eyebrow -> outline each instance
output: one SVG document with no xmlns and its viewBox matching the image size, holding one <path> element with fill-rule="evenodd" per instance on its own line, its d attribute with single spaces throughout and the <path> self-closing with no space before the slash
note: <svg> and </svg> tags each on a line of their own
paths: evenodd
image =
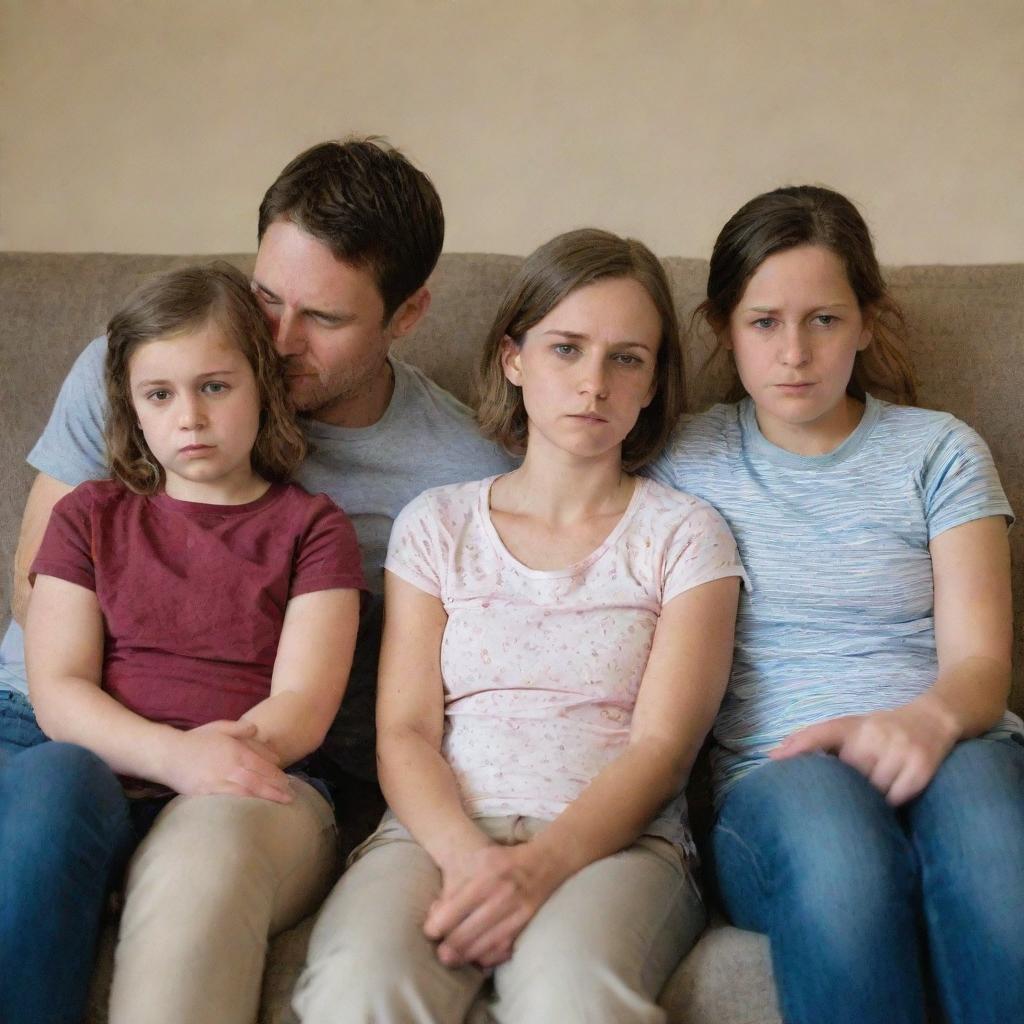
<svg viewBox="0 0 1024 1024">
<path fill-rule="evenodd" d="M 313 315 L 335 320 L 342 324 L 354 322 L 357 318 L 355 314 L 331 311 L 308 307 L 303 307 L 300 311 L 308 315 Z M 281 297 L 255 278 L 250 283 L 257 289 L 268 297 L 279 302 L 283 301 Z"/>
<path fill-rule="evenodd" d="M 551 335 L 564 338 L 568 340 L 586 340 L 590 336 L 583 333 L 554 329 L 543 332 L 545 337 Z M 624 341 L 615 343 L 620 348 L 635 348 L 647 351 L 649 347 L 642 343 L 634 341 Z"/>
<path fill-rule="evenodd" d="M 239 371 L 235 370 L 224 369 L 220 370 L 208 371 L 198 375 L 195 379 L 200 380 L 212 378 L 227 377 L 236 375 Z M 137 388 L 172 384 L 172 381 L 165 379 L 151 379 L 137 382 L 133 387 Z"/>
<path fill-rule="evenodd" d="M 816 305 L 813 309 L 816 310 L 828 308 L 846 308 L 851 304 L 844 302 L 827 302 Z M 747 312 L 773 313 L 778 311 L 778 307 L 772 306 L 753 306 L 745 308 Z"/>
</svg>

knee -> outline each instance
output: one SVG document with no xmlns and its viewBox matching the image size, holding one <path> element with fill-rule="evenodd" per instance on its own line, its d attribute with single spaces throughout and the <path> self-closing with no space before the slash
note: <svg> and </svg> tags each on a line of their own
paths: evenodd
<svg viewBox="0 0 1024 1024">
<path fill-rule="evenodd" d="M 839 914 L 847 920 L 882 912 L 897 896 L 909 899 L 916 883 L 916 864 L 910 844 L 896 816 L 878 792 L 854 769 L 832 756 L 810 755 L 768 764 L 745 777 L 726 798 L 716 828 L 716 852 L 724 838 L 733 845 L 740 845 L 758 869 L 760 886 L 766 894 L 785 892 L 798 909 L 835 920 Z"/>
</svg>

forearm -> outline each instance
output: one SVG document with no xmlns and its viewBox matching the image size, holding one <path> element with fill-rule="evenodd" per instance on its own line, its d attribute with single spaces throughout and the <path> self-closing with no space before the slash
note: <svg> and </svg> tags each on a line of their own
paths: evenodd
<svg viewBox="0 0 1024 1024">
<path fill-rule="evenodd" d="M 275 753 L 282 767 L 286 767 L 309 755 L 322 744 L 338 707 L 325 710 L 320 702 L 303 693 L 287 690 L 271 695 L 241 716 L 241 720 L 250 722 L 257 727 L 257 738 Z"/>
<path fill-rule="evenodd" d="M 941 672 L 926 696 L 937 697 L 952 716 L 958 739 L 972 738 L 985 732 L 997 722 L 1005 709 L 1011 683 L 1011 668 L 1009 662 L 990 657 L 973 656 L 964 658 Z"/>
<path fill-rule="evenodd" d="M 407 726 L 397 726 L 378 735 L 378 766 L 380 783 L 389 807 L 442 870 L 469 853 L 491 843 L 465 812 L 453 772 L 436 747 L 421 733 Z"/>
<path fill-rule="evenodd" d="M 31 682 L 31 695 L 40 727 L 53 740 L 78 744 L 96 753 L 117 773 L 169 785 L 170 771 L 181 734 L 176 728 L 152 722 L 126 708 L 92 681 L 70 677 L 51 678 L 42 683 Z"/>
<path fill-rule="evenodd" d="M 692 752 L 680 753 L 678 744 L 658 741 L 630 744 L 623 754 L 605 768 L 575 800 L 552 823 L 532 841 L 539 859 L 550 864 L 557 874 L 559 883 L 593 862 L 625 848 L 639 836 L 661 808 L 678 790 L 699 746 L 698 740 Z"/>
</svg>

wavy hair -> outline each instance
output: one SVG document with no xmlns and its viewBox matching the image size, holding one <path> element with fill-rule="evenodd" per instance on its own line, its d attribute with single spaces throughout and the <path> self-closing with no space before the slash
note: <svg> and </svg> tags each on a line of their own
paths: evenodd
<svg viewBox="0 0 1024 1024">
<path fill-rule="evenodd" d="M 164 484 L 165 473 L 150 450 L 138 422 L 130 390 L 129 369 L 132 353 L 149 341 L 172 338 L 214 322 L 247 358 L 255 376 L 261 413 L 260 424 L 251 457 L 253 470 L 269 482 L 287 480 L 307 454 L 308 445 L 296 422 L 287 394 L 282 366 L 265 319 L 245 277 L 239 270 L 222 260 L 206 265 L 192 266 L 170 272 L 147 283 L 134 292 L 108 323 L 105 375 L 108 409 L 105 433 L 111 475 L 137 494 L 153 494 Z"/>
</svg>

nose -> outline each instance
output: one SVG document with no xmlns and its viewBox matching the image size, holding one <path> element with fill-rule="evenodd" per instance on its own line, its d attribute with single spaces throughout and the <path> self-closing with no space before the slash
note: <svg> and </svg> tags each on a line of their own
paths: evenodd
<svg viewBox="0 0 1024 1024">
<path fill-rule="evenodd" d="M 284 357 L 299 355 L 305 351 L 307 346 L 304 332 L 301 326 L 301 316 L 295 312 L 285 310 L 277 318 L 270 316 L 271 329 L 274 334 L 276 350 Z"/>
<path fill-rule="evenodd" d="M 604 358 L 598 356 L 582 361 L 581 366 L 581 374 L 579 380 L 579 390 L 581 394 L 591 394 L 598 398 L 607 397 L 608 387 L 608 375 L 607 366 Z"/>
<path fill-rule="evenodd" d="M 186 431 L 198 429 L 206 424 L 206 415 L 203 401 L 200 395 L 194 394 L 185 394 L 179 399 L 178 414 L 179 428 Z"/>
<path fill-rule="evenodd" d="M 781 339 L 781 346 L 779 352 L 779 359 L 782 364 L 788 366 L 801 366 L 810 360 L 810 342 L 803 329 L 802 325 L 796 324 L 788 327 L 783 333 Z"/>
</svg>

